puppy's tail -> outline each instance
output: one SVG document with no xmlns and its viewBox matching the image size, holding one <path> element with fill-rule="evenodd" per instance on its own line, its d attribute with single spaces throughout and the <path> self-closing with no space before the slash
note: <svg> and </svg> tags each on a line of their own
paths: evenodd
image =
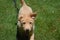
<svg viewBox="0 0 60 40">
<path fill-rule="evenodd" d="M 22 5 L 26 5 L 25 1 L 24 0 L 20 0 L 20 1 Z"/>
</svg>

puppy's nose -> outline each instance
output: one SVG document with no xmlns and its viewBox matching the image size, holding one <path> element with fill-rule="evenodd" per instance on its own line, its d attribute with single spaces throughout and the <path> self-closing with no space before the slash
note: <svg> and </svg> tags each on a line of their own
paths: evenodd
<svg viewBox="0 0 60 40">
<path fill-rule="evenodd" d="M 28 33 L 31 31 L 28 29 L 26 29 L 25 32 Z"/>
<path fill-rule="evenodd" d="M 25 32 L 25 36 L 28 37 L 29 33 L 29 32 L 28 28 Z"/>
<path fill-rule="evenodd" d="M 27 37 L 28 34 L 29 36 L 29 30 L 28 29 L 25 31 Z"/>
<path fill-rule="evenodd" d="M 29 29 L 26 29 L 26 32 L 29 32 Z"/>
</svg>

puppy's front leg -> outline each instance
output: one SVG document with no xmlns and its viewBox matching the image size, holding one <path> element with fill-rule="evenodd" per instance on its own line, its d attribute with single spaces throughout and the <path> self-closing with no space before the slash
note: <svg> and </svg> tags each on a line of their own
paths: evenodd
<svg viewBox="0 0 60 40">
<path fill-rule="evenodd" d="M 34 32 L 30 38 L 30 40 L 34 40 Z"/>
</svg>

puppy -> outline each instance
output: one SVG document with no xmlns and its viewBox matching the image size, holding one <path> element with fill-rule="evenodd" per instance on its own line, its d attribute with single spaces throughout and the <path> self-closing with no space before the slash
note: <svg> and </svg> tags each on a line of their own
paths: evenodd
<svg viewBox="0 0 60 40">
<path fill-rule="evenodd" d="M 33 13 L 32 9 L 26 4 L 24 0 L 20 0 L 22 5 L 22 6 L 19 11 L 18 17 L 17 30 L 17 40 L 34 40 L 34 22 L 36 15 L 37 14 Z"/>
</svg>

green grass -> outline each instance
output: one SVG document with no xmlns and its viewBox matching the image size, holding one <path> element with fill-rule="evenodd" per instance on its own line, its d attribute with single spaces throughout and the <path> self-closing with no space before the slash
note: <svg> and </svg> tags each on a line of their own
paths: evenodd
<svg viewBox="0 0 60 40">
<path fill-rule="evenodd" d="M 37 18 L 36 16 L 35 27 L 36 25 L 35 30 L 35 40 L 60 40 L 60 0 L 25 0 L 28 5 L 33 9 L 33 11 L 37 12 Z M 16 10 L 14 7 L 14 4 L 12 0 L 0 0 L 0 40 L 16 40 L 16 25 L 15 24 L 17 20 L 17 16 L 15 15 L 17 15 Z M 20 0 L 17 0 L 17 5 L 19 9 L 21 5 L 20 3 Z"/>
</svg>

